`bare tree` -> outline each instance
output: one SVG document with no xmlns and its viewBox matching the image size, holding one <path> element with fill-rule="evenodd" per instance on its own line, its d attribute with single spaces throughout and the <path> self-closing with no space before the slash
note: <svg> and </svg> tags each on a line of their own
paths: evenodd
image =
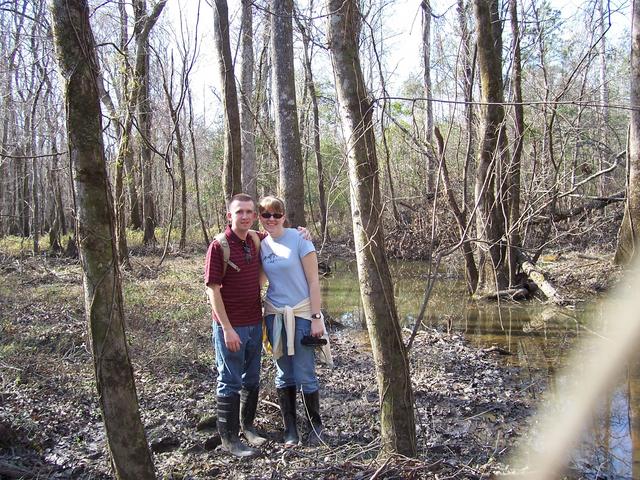
<svg viewBox="0 0 640 480">
<path fill-rule="evenodd" d="M 501 183 L 503 168 L 503 154 L 506 147 L 506 136 L 502 73 L 502 30 L 497 0 L 474 0 L 474 9 L 477 27 L 478 58 L 480 70 L 482 101 L 482 131 L 478 156 L 475 189 L 477 208 L 477 227 L 479 240 L 478 245 L 480 253 L 480 281 L 477 288 L 503 290 L 508 284 L 507 265 L 504 239 L 505 231 L 505 220 L 503 216 L 503 187 Z"/>
<path fill-rule="evenodd" d="M 397 453 L 409 456 L 416 456 L 415 424 L 409 364 L 395 305 L 392 281 L 384 249 L 384 238 L 375 139 L 372 121 L 373 106 L 368 98 L 361 67 L 358 46 L 358 37 L 360 30 L 360 13 L 357 0 L 328 0 L 327 5 L 330 13 L 328 21 L 329 42 L 336 82 L 343 132 L 347 142 L 352 218 L 361 296 L 374 357 L 380 402 L 381 420 L 382 454 Z"/>
<path fill-rule="evenodd" d="M 187 194 L 185 160 L 185 149 L 182 137 L 182 130 L 180 122 L 180 117 L 183 103 L 186 92 L 184 88 L 186 84 L 185 77 L 188 75 L 186 63 L 183 61 L 180 73 L 180 89 L 177 104 L 174 98 L 174 59 L 172 53 L 169 68 L 168 80 L 167 74 L 162 68 L 163 84 L 163 89 L 173 126 L 173 136 L 175 140 L 175 145 L 174 149 L 178 162 L 178 173 L 180 181 L 180 205 L 181 217 L 179 247 L 183 251 L 186 247 L 187 219 Z"/>
<path fill-rule="evenodd" d="M 628 167 L 627 194 L 624 215 L 618 236 L 618 244 L 614 260 L 616 264 L 627 264 L 637 257 L 638 240 L 640 231 L 640 110 L 633 108 L 630 114 L 627 161 Z M 632 23 L 630 65 L 631 63 L 630 105 L 640 105 L 640 3 L 634 0 L 632 10 Z"/>
<path fill-rule="evenodd" d="M 506 182 L 507 182 L 508 224 L 509 281 L 512 286 L 515 282 L 516 276 L 518 252 L 521 242 L 519 222 L 520 217 L 521 162 L 524 140 L 524 114 L 522 90 L 522 68 L 520 42 L 520 31 L 518 17 L 517 0 L 509 0 L 509 7 L 511 20 L 513 60 L 512 71 L 512 83 L 514 107 L 514 144 L 513 155 L 509 163 Z"/>
<path fill-rule="evenodd" d="M 241 126 L 233 64 L 231 54 L 229 34 L 228 8 L 226 0 L 215 0 L 213 7 L 214 19 L 214 40 L 218 63 L 218 70 L 220 86 L 222 92 L 224 121 L 224 147 L 223 184 L 224 196 L 227 201 L 236 193 L 240 193 L 242 188 L 241 175 Z"/>
<path fill-rule="evenodd" d="M 242 136 L 242 190 L 257 199 L 257 162 L 255 140 L 256 135 L 255 116 L 253 97 L 254 90 L 253 73 L 254 68 L 253 23 L 253 2 L 249 0 L 242 0 L 241 41 L 241 54 L 242 64 L 240 80 L 241 89 L 240 96 L 240 119 Z"/>
<path fill-rule="evenodd" d="M 196 196 L 196 205 L 205 247 L 208 247 L 209 243 L 209 238 L 202 211 L 200 196 L 199 174 L 199 170 L 196 139 L 195 141 L 194 123 L 193 104 L 191 90 L 188 84 L 186 85 L 187 91 L 187 95 L 189 106 L 189 113 L 188 128 L 193 158 L 194 168 L 194 180 Z"/>
<path fill-rule="evenodd" d="M 423 77 L 425 104 L 425 113 L 424 138 L 426 149 L 427 183 L 427 192 L 433 193 L 435 189 L 435 181 L 437 168 L 432 148 L 434 127 L 433 118 L 432 84 L 431 75 L 431 31 L 432 9 L 430 0 L 421 0 L 422 20 L 422 43 L 423 69 Z"/>
<path fill-rule="evenodd" d="M 150 55 L 149 48 L 149 37 L 151 30 L 157 21 L 165 5 L 167 0 L 161 0 L 155 4 L 150 14 L 147 14 L 146 0 L 133 0 L 135 21 L 134 32 L 136 44 L 135 82 L 138 89 L 136 97 L 137 119 L 138 132 L 140 136 L 140 161 L 142 174 L 143 212 L 143 228 L 144 232 L 143 241 L 145 245 L 153 245 L 157 242 L 155 236 L 156 216 L 156 210 L 152 185 L 152 179 L 151 118 L 151 108 L 149 78 Z"/>
<path fill-rule="evenodd" d="M 85 0 L 52 0 L 51 6 L 56 52 L 64 84 L 68 142 L 74 188 L 77 202 L 77 228 L 84 278 L 85 310 L 91 336 L 97 389 L 116 477 L 120 479 L 152 479 L 156 476 L 141 420 L 132 369 L 128 353 L 124 322 L 122 292 L 115 244 L 113 212 L 103 148 L 99 90 L 95 80 L 99 75 L 94 39 L 89 21 L 89 9 Z"/>
<path fill-rule="evenodd" d="M 311 135 L 313 139 L 313 151 L 317 173 L 318 195 L 318 199 L 320 215 L 321 234 L 323 243 L 329 241 L 327 199 L 323 169 L 323 164 L 320 141 L 320 118 L 317 92 L 312 69 L 312 41 L 310 33 L 311 22 L 306 22 L 296 14 L 294 18 L 302 36 L 303 44 L 303 64 L 305 75 L 305 93 L 311 103 Z M 310 3 L 311 12 L 313 8 L 313 2 Z M 314 214 L 312 208 L 310 213 Z"/>
<path fill-rule="evenodd" d="M 286 205 L 287 217 L 293 227 L 306 225 L 304 211 L 304 177 L 297 111 L 293 54 L 293 0 L 272 0 L 271 29 L 271 56 L 273 72 L 273 89 L 276 102 L 276 135 L 279 158 L 279 191 Z"/>
</svg>

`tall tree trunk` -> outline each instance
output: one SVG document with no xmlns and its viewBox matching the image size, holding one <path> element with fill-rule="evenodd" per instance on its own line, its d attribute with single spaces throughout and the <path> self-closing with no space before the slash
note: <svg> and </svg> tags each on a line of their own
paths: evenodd
<svg viewBox="0 0 640 480">
<path fill-rule="evenodd" d="M 62 191 L 60 183 L 58 171 L 59 167 L 58 150 L 55 130 L 50 125 L 49 130 L 51 145 L 51 151 L 53 156 L 52 161 L 52 165 L 50 173 L 50 181 L 53 194 L 54 205 L 53 220 L 52 227 L 49 233 L 50 247 L 54 253 L 58 253 L 62 251 L 61 238 L 61 233 L 63 233 L 63 225 L 66 230 L 64 215 L 64 206 L 62 200 Z"/>
<path fill-rule="evenodd" d="M 599 66 L 599 98 L 601 105 L 599 109 L 601 116 L 599 124 L 599 134 L 602 147 L 606 147 L 608 143 L 608 137 L 609 109 L 608 105 L 609 99 L 609 91 L 607 77 L 607 52 L 606 33 L 609 25 L 608 13 L 605 9 L 603 0 L 597 0 L 597 20 L 599 27 L 599 46 L 598 50 Z M 612 180 L 612 174 L 606 173 L 599 177 L 599 184 L 600 190 L 599 195 L 603 197 L 609 195 L 609 186 Z M 609 156 L 607 151 L 599 147 L 599 169 L 603 170 L 608 167 L 607 160 Z"/>
<path fill-rule="evenodd" d="M 311 38 L 309 32 L 310 25 L 305 25 L 301 19 L 296 15 L 295 19 L 302 35 L 303 43 L 303 63 L 305 75 L 305 87 L 311 102 L 312 112 L 312 125 L 313 149 L 317 172 L 318 195 L 320 214 L 321 233 L 323 243 L 329 241 L 330 237 L 328 227 L 328 219 L 327 204 L 324 180 L 323 167 L 323 162 L 321 153 L 320 132 L 320 119 L 318 101 L 315 83 L 313 75 L 311 56 Z"/>
<path fill-rule="evenodd" d="M 234 194 L 240 193 L 242 189 L 241 174 L 241 131 L 240 118 L 234 72 L 230 46 L 228 12 L 227 0 L 215 0 L 213 8 L 214 18 L 214 42 L 217 55 L 219 80 L 223 98 L 224 130 L 225 134 L 224 147 L 223 180 L 224 197 L 228 202 Z"/>
<path fill-rule="evenodd" d="M 139 231 L 142 227 L 142 214 L 140 210 L 139 193 L 138 189 L 140 182 L 138 177 L 139 173 L 134 162 L 134 154 L 131 142 L 132 124 L 139 84 L 135 77 L 135 69 L 133 73 L 129 67 L 129 40 L 127 7 L 125 2 L 119 2 L 118 7 L 119 11 L 120 29 L 119 37 L 122 71 L 120 78 L 121 88 L 120 103 L 124 105 L 124 119 L 116 163 L 116 176 L 120 168 L 121 179 L 116 178 L 116 191 L 118 191 L 118 183 L 125 183 L 127 190 L 130 208 L 128 227 Z M 123 251 L 126 246 L 126 222 L 120 228 L 117 214 L 116 219 L 116 226 L 118 234 L 118 249 Z M 122 240 L 122 235 L 125 235 L 124 244 Z M 121 192 L 116 198 L 125 194 Z"/>
<path fill-rule="evenodd" d="M 188 127 L 193 157 L 194 167 L 194 180 L 196 195 L 196 206 L 201 227 L 203 235 L 204 244 L 207 248 L 209 244 L 209 239 L 206 226 L 202 212 L 200 197 L 200 193 L 198 169 L 197 148 L 195 137 L 193 121 L 193 117 L 192 94 L 189 86 L 187 84 L 187 91 L 189 106 L 189 118 Z"/>
<path fill-rule="evenodd" d="M 483 109 L 482 113 L 483 121 L 479 147 L 475 189 L 475 195 L 478 206 L 477 213 L 478 246 L 480 253 L 480 276 L 479 289 L 492 289 L 501 290 L 508 286 L 507 266 L 504 239 L 505 231 L 503 195 L 501 185 L 503 171 L 502 160 L 506 143 L 505 113 L 503 103 L 502 58 L 502 33 L 497 0 L 473 0 L 477 26 L 478 59 L 480 70 Z"/>
<path fill-rule="evenodd" d="M 97 389 L 116 477 L 120 479 L 154 479 L 155 472 L 140 416 L 132 369 L 128 353 L 124 322 L 122 293 L 114 239 L 113 212 L 109 191 L 102 139 L 102 128 L 98 89 L 95 79 L 99 76 L 94 41 L 89 21 L 89 8 L 85 0 L 51 0 L 51 10 L 57 59 L 64 81 L 64 94 L 67 119 L 68 144 L 77 209 L 77 228 L 83 271 L 86 315 L 90 330 Z"/>
<path fill-rule="evenodd" d="M 114 120 L 116 134 L 119 143 L 115 163 L 115 189 L 114 193 L 116 241 L 118 256 L 118 261 L 121 267 L 126 270 L 131 270 L 126 234 L 125 194 L 124 196 L 125 164 L 133 165 L 131 145 L 132 117 L 133 108 L 130 96 L 128 69 L 128 26 L 126 6 L 123 1 L 119 4 L 120 26 L 120 36 L 119 40 L 120 52 L 123 57 L 120 64 L 122 72 L 120 76 L 121 94 L 119 102 L 125 106 L 123 126 L 118 119 L 115 107 L 109 95 L 104 88 L 103 78 L 98 79 L 98 84 L 102 92 L 102 98 Z M 132 169 L 128 183 L 128 187 L 131 206 L 131 225 L 141 228 L 141 221 L 137 198 L 136 183 L 133 179 L 135 174 Z"/>
<path fill-rule="evenodd" d="M 271 81 L 272 75 L 270 46 L 271 42 L 271 24 L 270 13 L 265 12 L 263 21 L 262 44 L 257 68 L 258 78 L 255 84 L 255 121 L 257 128 L 260 132 L 261 141 L 257 149 L 258 164 L 262 165 L 264 170 L 278 172 L 278 156 L 273 133 L 273 122 L 270 114 L 271 110 L 272 88 L 273 82 Z M 277 176 L 268 175 L 262 190 L 257 192 L 261 194 L 270 193 L 277 190 Z"/>
<path fill-rule="evenodd" d="M 2 207 L 0 211 L 0 233 L 17 234 L 19 229 L 16 215 L 17 211 L 16 206 L 18 192 L 16 176 L 10 174 L 11 168 L 6 156 L 15 152 L 15 147 L 9 148 L 9 132 L 16 129 L 16 119 L 13 82 L 16 65 L 16 57 L 22 44 L 23 28 L 27 15 L 24 14 L 28 6 L 28 2 L 17 2 L 18 9 L 13 16 L 5 15 L 2 19 L 2 31 L 11 24 L 13 45 L 8 39 L 6 46 L 3 41 L 1 56 L 5 59 L 3 64 L 6 71 L 2 85 L 3 90 L 2 101 L 2 133 L 0 147 L 0 200 Z M 14 173 L 18 170 L 18 162 L 15 162 Z M 7 18 L 7 25 L 3 24 Z M 4 218 L 8 219 L 5 224 Z"/>
<path fill-rule="evenodd" d="M 150 64 L 149 45 L 149 37 L 151 30 L 157 21 L 165 5 L 167 0 L 161 0 L 155 4 L 151 13 L 147 15 L 146 0 L 133 0 L 133 6 L 135 21 L 134 32 L 136 47 L 136 56 L 133 93 L 131 105 L 136 107 L 138 131 L 140 138 L 140 167 L 142 179 L 142 193 L 143 241 L 145 245 L 154 245 L 158 242 L 155 237 L 156 215 L 152 181 L 152 152 L 149 144 L 151 140 L 151 104 L 149 86 L 149 68 Z"/>
<path fill-rule="evenodd" d="M 425 101 L 425 115 L 424 136 L 425 144 L 427 148 L 426 153 L 427 183 L 427 193 L 433 193 L 435 189 L 435 183 L 437 168 L 433 151 L 433 111 L 431 70 L 430 66 L 431 50 L 431 24 L 432 10 L 430 0 L 422 0 L 421 4 L 422 14 L 422 43 L 423 65 L 423 82 Z"/>
<path fill-rule="evenodd" d="M 140 82 L 136 105 L 137 113 L 140 155 L 140 169 L 142 173 L 142 201 L 143 223 L 143 244 L 152 246 L 156 244 L 155 231 L 157 221 L 156 216 L 152 179 L 153 166 L 152 161 L 152 152 L 149 144 L 151 140 L 151 107 L 149 73 L 150 64 L 149 43 L 149 35 L 144 33 L 147 21 L 146 0 L 135 0 L 133 3 L 134 7 L 135 23 L 134 33 L 136 40 L 136 82 Z"/>
<path fill-rule="evenodd" d="M 467 142 L 463 170 L 462 200 L 461 211 L 465 214 L 469 203 L 468 195 L 470 179 L 473 177 L 473 170 L 475 154 L 474 144 L 475 136 L 473 97 L 475 73 L 476 55 L 476 48 L 472 46 L 472 42 L 468 24 L 468 6 L 470 5 L 463 0 L 458 0 L 457 7 L 458 19 L 461 38 L 461 50 L 462 57 L 461 68 L 459 74 L 463 87 L 463 93 L 465 104 L 464 113 Z"/>
<path fill-rule="evenodd" d="M 19 202 L 20 208 L 21 234 L 23 238 L 29 237 L 31 233 L 30 226 L 30 216 L 29 199 L 30 195 L 29 191 L 30 181 L 29 183 L 30 176 L 28 170 L 28 163 L 26 159 L 24 159 L 18 162 L 20 166 L 20 175 L 19 180 L 21 184 L 20 189 Z M 20 152 L 23 155 L 27 153 L 21 149 Z"/>
<path fill-rule="evenodd" d="M 508 226 L 509 284 L 514 285 L 516 281 L 517 257 L 521 242 L 518 223 L 520 216 L 521 161 L 524 137 L 524 113 L 522 91 L 522 72 L 520 42 L 520 33 L 517 9 L 517 0 L 509 0 L 510 15 L 511 19 L 513 60 L 512 75 L 514 110 L 514 148 L 507 175 Z"/>
<path fill-rule="evenodd" d="M 179 250 L 184 250 L 186 246 L 187 220 L 187 194 L 184 146 L 180 121 L 180 113 L 183 97 L 181 92 L 178 106 L 174 106 L 173 95 L 173 74 L 170 74 L 169 85 L 165 76 L 163 74 L 163 88 L 172 122 L 176 144 L 174 150 L 178 160 L 178 172 L 180 180 L 180 197 L 181 221 L 179 245 Z M 181 78 L 180 83 L 184 89 L 186 72 L 184 62 L 181 72 Z M 170 68 L 172 72 L 174 71 L 173 55 Z M 170 238 L 170 228 L 167 237 L 167 242 Z M 170 175 L 173 180 L 173 173 L 168 169 Z"/>
<path fill-rule="evenodd" d="M 293 227 L 306 225 L 304 210 L 304 176 L 297 110 L 294 71 L 292 20 L 293 14 L 293 0 L 272 0 L 271 31 L 271 57 L 273 69 L 273 91 L 276 103 L 276 132 L 279 160 L 279 193 L 284 200 L 289 221 Z"/>
<path fill-rule="evenodd" d="M 256 133 L 256 127 L 254 119 L 255 114 L 253 98 L 254 89 L 253 78 L 254 63 L 253 38 L 253 15 L 252 10 L 253 2 L 249 0 L 242 0 L 241 43 L 241 52 L 242 64 L 240 82 L 241 87 L 240 98 L 240 119 L 242 136 L 242 190 L 257 200 L 257 162 L 255 141 Z"/>
<path fill-rule="evenodd" d="M 39 167 L 35 158 L 31 160 L 32 165 L 31 190 L 32 216 L 32 223 L 33 251 L 34 255 L 40 254 L 40 246 L 39 246 L 41 230 L 41 210 L 38 192 L 39 188 Z"/>
<path fill-rule="evenodd" d="M 618 242 L 614 262 L 618 264 L 629 264 L 636 256 L 640 231 L 640 109 L 631 109 L 630 116 L 628 146 L 627 150 L 628 154 L 627 162 L 628 168 L 627 191 L 625 208 L 623 220 L 618 235 Z M 640 105 L 640 2 L 634 0 L 632 10 L 632 19 L 630 71 L 630 105 Z"/>
<path fill-rule="evenodd" d="M 380 402 L 381 420 L 382 454 L 399 453 L 408 456 L 416 456 L 415 424 L 409 364 L 395 305 L 392 281 L 384 249 L 384 239 L 378 170 L 374 132 L 372 121 L 372 104 L 368 99 L 361 67 L 357 41 L 359 32 L 360 14 L 356 0 L 328 0 L 329 42 L 335 76 L 343 129 L 347 144 L 351 204 L 361 297 L 374 356 Z"/>
<path fill-rule="evenodd" d="M 42 64 L 41 55 L 42 48 L 39 42 L 42 34 L 38 29 L 39 23 L 34 21 L 30 43 L 31 51 L 35 55 L 35 59 L 32 72 L 33 80 L 37 82 L 37 86 L 31 100 L 31 107 L 28 127 L 30 139 L 30 143 L 28 150 L 33 157 L 31 160 L 32 168 L 32 183 L 31 188 L 32 218 L 33 254 L 39 254 L 40 248 L 39 244 L 42 227 L 42 210 L 39 192 L 40 188 L 40 166 L 35 157 L 40 151 L 37 147 L 37 127 L 36 117 L 38 113 L 38 105 L 45 85 L 47 80 L 47 73 L 45 68 Z M 43 2 L 35 5 L 34 14 L 38 17 L 43 15 L 45 6 Z"/>
</svg>

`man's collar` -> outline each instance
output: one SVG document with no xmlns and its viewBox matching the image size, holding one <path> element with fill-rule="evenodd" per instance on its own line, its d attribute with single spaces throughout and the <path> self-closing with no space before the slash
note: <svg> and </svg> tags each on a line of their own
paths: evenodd
<svg viewBox="0 0 640 480">
<path fill-rule="evenodd" d="M 232 230 L 231 225 L 227 225 L 227 235 L 229 239 L 233 241 L 241 244 L 245 242 L 247 240 L 243 240 Z"/>
</svg>

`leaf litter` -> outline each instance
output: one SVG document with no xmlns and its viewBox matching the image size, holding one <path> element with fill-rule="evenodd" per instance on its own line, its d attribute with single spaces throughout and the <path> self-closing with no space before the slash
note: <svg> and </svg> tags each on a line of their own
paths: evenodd
<svg viewBox="0 0 640 480">
<path fill-rule="evenodd" d="M 517 368 L 501 361 L 498 354 L 467 345 L 463 336 L 430 329 L 419 333 L 409 354 L 415 401 L 418 457 L 377 458 L 380 445 L 379 403 L 372 356 L 366 335 L 348 328 L 331 331 L 335 368 L 318 368 L 321 385 L 321 411 L 326 430 L 325 443 L 319 447 L 284 448 L 271 357 L 264 355 L 260 399 L 255 425 L 269 440 L 258 459 L 237 460 L 221 452 L 215 426 L 215 391 L 216 377 L 207 306 L 202 303 L 200 256 L 169 259 L 161 272 L 152 276 L 146 258 L 135 257 L 140 265 L 125 277 L 132 291 L 145 292 L 142 299 L 126 294 L 125 305 L 131 354 L 142 415 L 159 478 L 176 479 L 235 478 L 253 479 L 452 478 L 488 478 L 509 470 L 508 454 L 526 433 L 536 395 L 545 388 L 544 381 L 533 384 Z M 48 259 L 46 275 L 33 257 L 20 268 L 4 268 L 0 284 L 0 478 L 105 479 L 112 476 L 95 387 L 83 309 L 79 266 L 71 261 Z M 62 285 L 68 291 L 61 297 L 46 295 Z M 299 405 L 300 429 L 305 430 Z M 162 290 L 162 298 L 153 295 Z"/>
</svg>

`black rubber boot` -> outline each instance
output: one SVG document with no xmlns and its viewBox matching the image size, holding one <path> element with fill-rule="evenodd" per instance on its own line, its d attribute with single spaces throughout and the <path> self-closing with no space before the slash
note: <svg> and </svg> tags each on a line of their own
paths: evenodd
<svg viewBox="0 0 640 480">
<path fill-rule="evenodd" d="M 298 445 L 299 439 L 296 422 L 296 387 L 294 386 L 277 389 L 279 403 L 284 425 L 284 440 L 285 446 L 293 446 Z"/>
<path fill-rule="evenodd" d="M 242 389 L 240 393 L 240 427 L 243 434 L 248 443 L 254 446 L 260 446 L 266 442 L 266 439 L 258 434 L 253 425 L 256 414 L 259 394 L 259 389 L 257 388 L 250 390 Z"/>
<path fill-rule="evenodd" d="M 217 396 L 217 422 L 222 444 L 222 449 L 237 457 L 253 457 L 259 455 L 259 450 L 247 446 L 241 443 L 238 436 L 239 432 L 239 415 L 240 397 L 238 394 L 226 397 Z"/>
<path fill-rule="evenodd" d="M 309 428 L 309 434 L 307 440 L 307 444 L 311 446 L 316 446 L 322 443 L 321 437 L 323 429 L 320 414 L 320 409 L 319 390 L 311 393 L 303 393 L 303 396 L 305 411 Z"/>
</svg>

